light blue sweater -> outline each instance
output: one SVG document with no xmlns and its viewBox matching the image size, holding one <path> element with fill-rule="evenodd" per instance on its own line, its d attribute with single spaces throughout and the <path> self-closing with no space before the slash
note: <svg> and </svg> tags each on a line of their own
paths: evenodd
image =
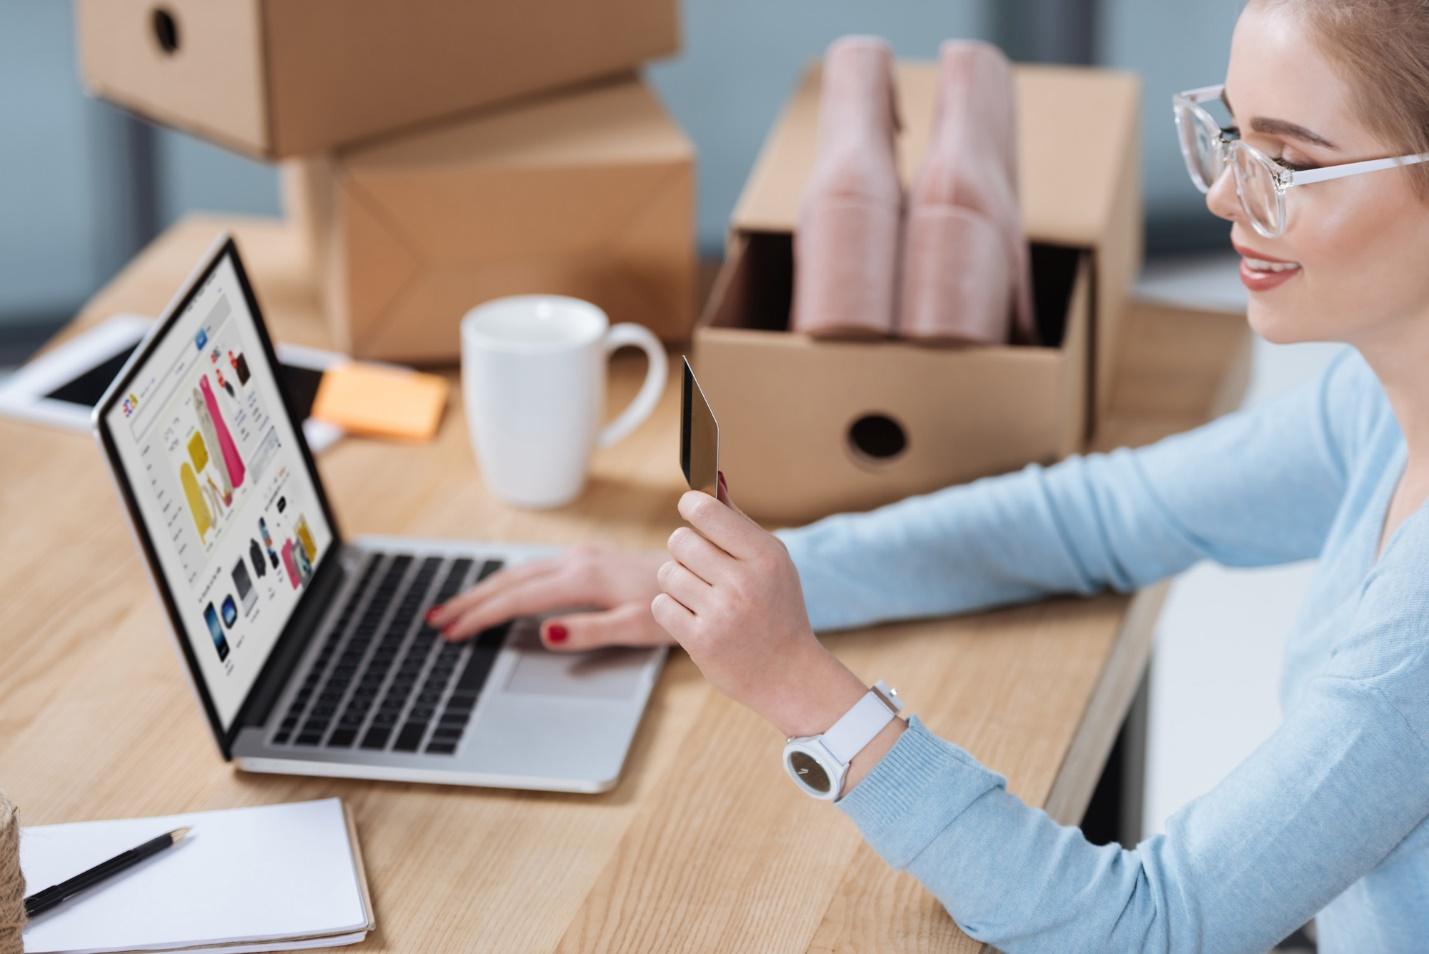
<svg viewBox="0 0 1429 954">
<path fill-rule="evenodd" d="M 1214 790 L 1171 817 L 1166 831 L 1130 849 L 1092 844 L 1006 792 L 1004 779 L 912 718 L 897 743 L 840 805 L 886 862 L 915 874 L 971 936 L 1010 951 L 1264 951 L 1317 913 L 1323 954 L 1429 951 L 1429 519 L 1422 507 L 1397 529 L 1377 562 L 1375 553 L 1390 497 L 1406 460 L 1405 441 L 1378 382 L 1358 353 L 1346 351 L 1316 382 L 1271 403 L 1141 449 L 1075 458 L 904 500 L 865 514 L 836 516 L 780 533 L 798 567 L 813 627 L 821 632 L 895 619 L 950 614 L 1054 594 L 1133 590 L 1207 559 L 1234 566 L 1269 565 L 1319 556 L 1318 570 L 1286 648 L 1280 728 Z"/>
</svg>

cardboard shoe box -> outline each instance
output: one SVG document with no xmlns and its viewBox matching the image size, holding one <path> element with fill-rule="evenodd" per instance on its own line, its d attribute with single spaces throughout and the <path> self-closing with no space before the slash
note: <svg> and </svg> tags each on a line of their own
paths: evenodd
<svg viewBox="0 0 1429 954">
<path fill-rule="evenodd" d="M 1019 66 L 1017 70 L 1019 173 L 1024 228 L 1030 238 L 1036 315 L 1046 347 L 937 348 L 894 340 L 874 343 L 823 341 L 788 331 L 793 269 L 792 236 L 800 196 L 815 158 L 820 73 L 812 66 L 773 128 L 732 216 L 726 260 L 694 333 L 695 367 L 721 426 L 721 465 L 740 507 L 758 519 L 796 524 L 834 512 L 864 510 L 907 496 L 1080 451 L 1110 397 L 1120 313 L 1142 258 L 1137 81 L 1131 75 L 1089 69 Z M 898 148 L 905 183 L 918 167 L 931 125 L 936 97 L 936 66 L 899 63 L 896 81 L 905 128 Z"/>
<path fill-rule="evenodd" d="M 602 306 L 613 323 L 629 321 L 645 324 L 666 342 L 688 341 L 694 321 L 696 288 L 694 148 L 643 81 L 626 76 L 373 145 L 286 164 L 283 181 L 288 215 L 308 237 L 319 270 L 329 324 L 336 345 L 354 356 L 416 362 L 452 361 L 460 357 L 459 322 L 465 311 L 490 298 L 523 293 L 565 294 Z"/>
<path fill-rule="evenodd" d="M 428 0 L 76 0 L 76 23 L 82 76 L 89 91 L 157 121 L 173 125 L 258 157 L 282 158 L 316 152 L 518 97 L 625 71 L 679 50 L 679 18 L 677 0 L 527 0 L 513 4 Z"/>
</svg>

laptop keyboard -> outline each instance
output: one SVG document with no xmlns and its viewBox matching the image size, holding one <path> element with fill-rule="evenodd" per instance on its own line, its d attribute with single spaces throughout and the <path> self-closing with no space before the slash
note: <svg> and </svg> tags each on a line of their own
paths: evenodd
<svg viewBox="0 0 1429 954">
<path fill-rule="evenodd" d="M 304 679 L 272 739 L 274 745 L 446 755 L 454 753 L 466 729 L 475 703 L 514 620 L 495 626 L 462 643 L 447 643 L 424 619 L 426 611 L 501 568 L 500 560 L 373 554 L 368 557 Z"/>
</svg>

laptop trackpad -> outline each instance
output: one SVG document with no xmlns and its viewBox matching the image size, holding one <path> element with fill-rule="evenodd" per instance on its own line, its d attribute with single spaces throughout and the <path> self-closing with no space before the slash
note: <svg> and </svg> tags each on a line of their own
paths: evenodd
<svg viewBox="0 0 1429 954">
<path fill-rule="evenodd" d="M 577 653 L 555 652 L 545 649 L 534 626 L 522 625 L 516 627 L 507 648 L 518 652 L 518 659 L 504 687 L 505 692 L 590 698 L 628 699 L 635 695 L 642 682 L 641 669 L 650 651 L 642 648 L 611 647 Z"/>
</svg>

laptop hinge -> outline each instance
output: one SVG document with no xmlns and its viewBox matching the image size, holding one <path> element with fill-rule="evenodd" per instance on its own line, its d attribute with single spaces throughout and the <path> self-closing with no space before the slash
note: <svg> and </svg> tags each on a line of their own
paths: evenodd
<svg viewBox="0 0 1429 954">
<path fill-rule="evenodd" d="M 234 724 L 235 730 L 248 726 L 263 726 L 268 720 L 273 708 L 312 638 L 318 633 L 325 614 L 335 602 L 349 573 L 349 548 L 344 544 L 325 563 L 309 584 L 309 592 L 287 624 L 281 637 L 244 702 Z"/>
</svg>

